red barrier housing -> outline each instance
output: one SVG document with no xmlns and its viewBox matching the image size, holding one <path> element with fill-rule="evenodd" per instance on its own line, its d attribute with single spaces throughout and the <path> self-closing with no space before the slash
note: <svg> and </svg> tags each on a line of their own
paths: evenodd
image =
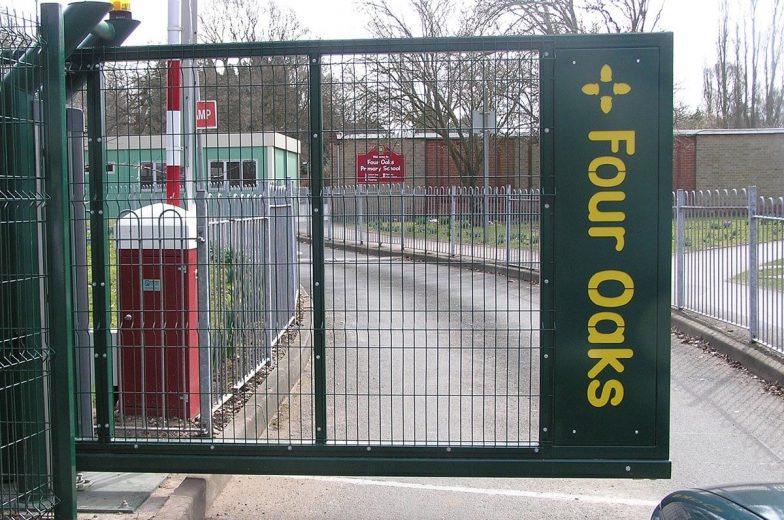
<svg viewBox="0 0 784 520">
<path fill-rule="evenodd" d="M 118 225 L 119 351 L 119 382 L 121 413 L 126 416 L 193 418 L 199 413 L 200 398 L 199 391 L 198 310 L 196 276 L 197 256 L 195 234 L 195 220 L 183 209 L 166 204 L 154 204 L 121 218 Z"/>
</svg>

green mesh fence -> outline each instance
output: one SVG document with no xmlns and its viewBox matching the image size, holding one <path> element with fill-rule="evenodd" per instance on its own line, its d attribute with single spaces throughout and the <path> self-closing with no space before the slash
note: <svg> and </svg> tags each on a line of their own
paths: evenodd
<svg viewBox="0 0 784 520">
<path fill-rule="evenodd" d="M 43 208 L 46 198 L 42 189 L 36 150 L 41 127 L 37 120 L 35 85 L 42 69 L 38 56 L 43 50 L 37 21 L 9 11 L 0 11 L 0 147 L 0 297 L 0 515 L 2 519 L 50 517 L 54 503 L 51 484 L 47 390 L 49 371 L 49 351 L 46 344 L 46 329 L 41 306 L 44 282 L 42 259 Z"/>
</svg>

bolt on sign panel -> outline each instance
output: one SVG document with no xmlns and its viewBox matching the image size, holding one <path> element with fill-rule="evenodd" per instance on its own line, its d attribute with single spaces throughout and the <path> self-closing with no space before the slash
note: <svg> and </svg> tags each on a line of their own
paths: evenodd
<svg viewBox="0 0 784 520">
<path fill-rule="evenodd" d="M 86 132 L 73 132 L 73 150 L 85 150 L 89 172 L 72 178 L 74 280 L 86 279 L 91 293 L 75 303 L 79 468 L 246 473 L 651 477 L 667 475 L 669 240 L 668 208 L 671 99 L 671 36 L 665 35 L 608 36 L 316 42 L 140 47 L 77 51 L 68 70 L 88 76 L 85 89 L 74 94 L 85 109 Z M 215 128 L 196 128 L 200 99 L 215 100 Z M 497 121 L 491 132 L 473 132 L 472 113 L 492 109 Z M 178 70 L 181 102 L 171 104 L 168 77 Z M 180 105 L 180 116 L 165 108 Z"/>
</svg>

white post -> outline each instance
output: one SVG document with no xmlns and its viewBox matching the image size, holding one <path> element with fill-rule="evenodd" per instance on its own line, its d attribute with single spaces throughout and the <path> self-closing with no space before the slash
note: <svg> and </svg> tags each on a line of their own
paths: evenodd
<svg viewBox="0 0 784 520">
<path fill-rule="evenodd" d="M 505 208 L 505 218 L 506 222 L 505 231 L 506 259 L 506 266 L 509 266 L 511 259 L 511 242 L 512 210 L 511 206 L 512 204 L 512 189 L 511 185 L 507 185 L 506 189 Z"/>
<path fill-rule="evenodd" d="M 175 45 L 181 42 L 182 25 L 181 20 L 181 0 L 168 0 L 168 43 Z"/>
<path fill-rule="evenodd" d="M 684 213 L 685 199 L 685 192 L 680 188 L 676 193 L 676 256 L 675 261 L 676 307 L 680 310 L 684 309 L 685 301 L 685 225 L 685 217 Z"/>
<path fill-rule="evenodd" d="M 449 236 L 450 248 L 450 256 L 456 256 L 456 231 L 455 233 L 457 207 L 456 192 L 457 188 L 453 186 L 451 187 L 450 208 L 450 232 Z"/>
<path fill-rule="evenodd" d="M 757 197 L 757 186 L 752 186 L 748 188 L 748 233 L 749 237 L 748 254 L 748 276 L 749 324 L 750 337 L 751 341 L 756 341 L 758 334 L 758 248 L 756 211 Z"/>
</svg>

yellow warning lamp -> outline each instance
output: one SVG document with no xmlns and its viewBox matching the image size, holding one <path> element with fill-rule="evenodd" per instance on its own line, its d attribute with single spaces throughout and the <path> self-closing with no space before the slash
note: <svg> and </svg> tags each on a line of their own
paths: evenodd
<svg viewBox="0 0 784 520">
<path fill-rule="evenodd" d="M 131 19 L 131 4 L 130 0 L 112 0 L 112 9 L 109 14 L 110 19 L 126 18 Z"/>
<path fill-rule="evenodd" d="M 112 0 L 112 11 L 131 11 L 130 0 Z"/>
</svg>

